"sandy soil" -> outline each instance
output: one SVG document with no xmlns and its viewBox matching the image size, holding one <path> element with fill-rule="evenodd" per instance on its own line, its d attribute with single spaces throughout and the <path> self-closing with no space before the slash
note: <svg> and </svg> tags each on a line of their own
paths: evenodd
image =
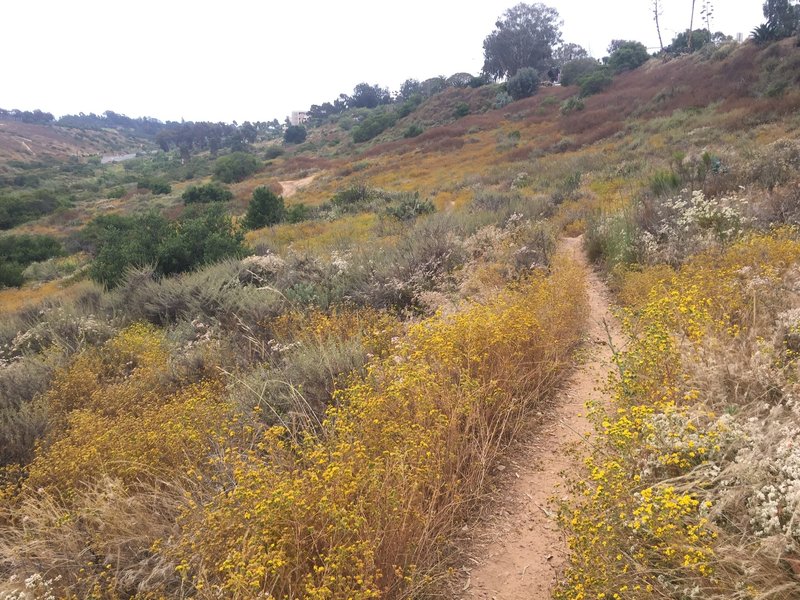
<svg viewBox="0 0 800 600">
<path fill-rule="evenodd" d="M 285 199 L 295 194 L 298 190 L 309 185 L 313 181 L 317 174 L 313 174 L 309 176 L 301 179 L 294 180 L 278 181 L 282 189 L 282 195 Z"/>
<path fill-rule="evenodd" d="M 574 256 L 586 270 L 590 307 L 587 340 L 582 354 L 583 362 L 571 376 L 551 407 L 540 416 L 541 424 L 514 456 L 504 462 L 503 474 L 509 473 L 496 495 L 494 514 L 473 533 L 472 566 L 463 568 L 463 583 L 460 597 L 465 599 L 526 600 L 550 599 L 555 584 L 566 563 L 567 551 L 564 535 L 556 521 L 556 508 L 551 501 L 565 497 L 564 476 L 576 473 L 581 468 L 574 449 L 585 442 L 593 429 L 585 416 L 587 400 L 602 399 L 598 388 L 605 383 L 612 364 L 612 347 L 618 350 L 624 341 L 619 326 L 609 309 L 608 293 L 604 285 L 588 265 L 581 248 L 581 239 L 564 239 L 562 248 Z"/>
</svg>

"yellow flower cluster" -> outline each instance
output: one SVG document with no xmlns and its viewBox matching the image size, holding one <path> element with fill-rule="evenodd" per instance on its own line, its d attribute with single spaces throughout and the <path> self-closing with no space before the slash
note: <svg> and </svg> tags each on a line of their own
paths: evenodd
<svg viewBox="0 0 800 600">
<path fill-rule="evenodd" d="M 698 255 L 677 272 L 668 273 L 662 266 L 653 270 L 664 277 L 657 280 L 645 272 L 631 275 L 632 285 L 622 287 L 633 308 L 626 310 L 624 321 L 632 342 L 617 357 L 618 368 L 609 385 L 614 407 L 606 414 L 596 410 L 596 421 L 600 442 L 587 460 L 587 477 L 574 483 L 575 500 L 562 509 L 561 520 L 570 533 L 571 564 L 555 596 L 562 600 L 582 600 L 590 598 L 651 598 L 655 592 L 665 597 L 691 597 L 702 590 L 720 590 L 719 581 L 714 569 L 718 531 L 709 518 L 711 506 L 688 475 L 722 462 L 726 435 L 724 420 L 705 404 L 701 391 L 689 385 L 688 362 L 696 358 L 702 345 L 712 340 L 734 340 L 770 311 L 771 292 L 800 258 L 800 244 L 787 232 L 779 231 L 766 235 L 753 235 L 723 250 L 715 250 Z M 647 294 L 636 298 L 632 291 Z M 641 283 L 652 284 L 648 292 Z"/>
<path fill-rule="evenodd" d="M 582 274 L 573 264 L 560 260 L 549 277 L 538 276 L 504 292 L 491 302 L 473 305 L 451 317 L 437 316 L 414 325 L 386 358 L 375 358 L 364 377 L 353 377 L 337 394 L 319 435 L 294 440 L 280 426 L 264 432 L 251 450 L 229 450 L 222 461 L 230 482 L 209 504 L 190 507 L 180 521 L 184 530 L 181 569 L 198 589 L 238 598 L 257 596 L 360 599 L 397 595 L 427 581 L 438 558 L 435 549 L 479 491 L 493 458 L 517 425 L 526 405 L 548 393 L 579 337 L 584 311 Z"/>
</svg>

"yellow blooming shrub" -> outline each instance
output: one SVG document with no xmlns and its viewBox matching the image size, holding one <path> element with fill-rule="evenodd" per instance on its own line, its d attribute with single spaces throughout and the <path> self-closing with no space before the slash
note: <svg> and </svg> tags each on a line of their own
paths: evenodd
<svg viewBox="0 0 800 600">
<path fill-rule="evenodd" d="M 579 338 L 585 307 L 581 271 L 564 260 L 558 260 L 550 277 L 538 276 L 504 292 L 488 303 L 472 305 L 452 317 L 436 316 L 412 326 L 388 357 L 374 359 L 365 376 L 356 377 L 336 392 L 336 405 L 328 411 L 320 436 L 292 439 L 280 426 L 267 430 L 251 450 L 227 453 L 223 460 L 231 481 L 209 504 L 188 508 L 183 517 L 182 569 L 201 595 L 249 598 L 260 594 L 278 598 L 368 598 L 401 596 L 425 583 L 436 566 L 442 538 L 478 493 L 492 459 L 517 425 L 526 405 L 549 392 Z"/>
<path fill-rule="evenodd" d="M 562 600 L 582 600 L 591 598 L 732 597 L 745 589 L 741 576 L 732 577 L 731 563 L 726 563 L 725 520 L 716 523 L 711 491 L 713 476 L 734 459 L 738 438 L 722 405 L 707 395 L 710 388 L 697 385 L 697 374 L 711 353 L 742 346 L 742 338 L 774 316 L 783 301 L 780 296 L 800 259 L 800 244 L 787 230 L 765 235 L 752 235 L 726 248 L 703 252 L 675 272 L 657 266 L 629 276 L 634 282 L 622 288 L 629 305 L 623 320 L 631 341 L 616 357 L 618 372 L 611 377 L 612 408 L 595 412 L 599 441 L 587 460 L 587 475 L 574 483 L 575 499 L 561 510 L 562 522 L 569 532 L 570 565 L 555 596 Z M 643 282 L 652 283 L 649 292 Z"/>
</svg>

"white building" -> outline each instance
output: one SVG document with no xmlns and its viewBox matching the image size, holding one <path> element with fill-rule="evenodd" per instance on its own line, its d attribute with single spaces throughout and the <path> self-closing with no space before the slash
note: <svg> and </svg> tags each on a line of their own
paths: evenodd
<svg viewBox="0 0 800 600">
<path fill-rule="evenodd" d="M 304 123 L 308 118 L 307 112 L 301 111 L 292 111 L 290 119 L 290 123 L 296 126 Z"/>
</svg>

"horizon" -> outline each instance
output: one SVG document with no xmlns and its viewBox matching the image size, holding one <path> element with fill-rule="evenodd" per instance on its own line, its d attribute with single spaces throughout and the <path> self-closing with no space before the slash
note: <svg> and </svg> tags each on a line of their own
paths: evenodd
<svg viewBox="0 0 800 600">
<path fill-rule="evenodd" d="M 69 114 L 114 112 L 133 118 L 149 117 L 163 121 L 253 122 L 283 120 L 294 111 L 306 111 L 312 105 L 332 101 L 342 93 L 350 94 L 357 83 L 364 82 L 397 91 L 405 79 L 424 79 L 461 72 L 479 74 L 483 61 L 483 41 L 504 11 L 519 2 L 491 0 L 467 11 L 453 0 L 433 4 L 412 0 L 388 16 L 363 0 L 352 0 L 335 6 L 304 0 L 290 7 L 283 5 L 254 8 L 242 0 L 232 0 L 224 13 L 178 1 L 165 6 L 144 0 L 135 12 L 102 4 L 97 0 L 84 0 L 69 6 L 50 1 L 38 6 L 17 2 L 8 7 L 12 22 L 35 22 L 40 37 L 31 40 L 29 27 L 16 27 L 0 41 L 0 52 L 19 57 L 9 65 L 0 108 L 45 111 L 58 117 Z M 616 0 L 599 5 L 572 0 L 544 3 L 560 11 L 564 41 L 580 44 L 595 58 L 601 58 L 610 39 L 631 39 L 643 42 L 651 51 L 659 45 L 649 5 Z M 718 1 L 710 29 L 732 35 L 747 34 L 763 19 L 760 2 Z M 663 1 L 662 30 L 665 45 L 688 26 L 689 8 L 674 0 Z M 694 29 L 703 28 L 699 2 L 694 17 Z"/>
</svg>

